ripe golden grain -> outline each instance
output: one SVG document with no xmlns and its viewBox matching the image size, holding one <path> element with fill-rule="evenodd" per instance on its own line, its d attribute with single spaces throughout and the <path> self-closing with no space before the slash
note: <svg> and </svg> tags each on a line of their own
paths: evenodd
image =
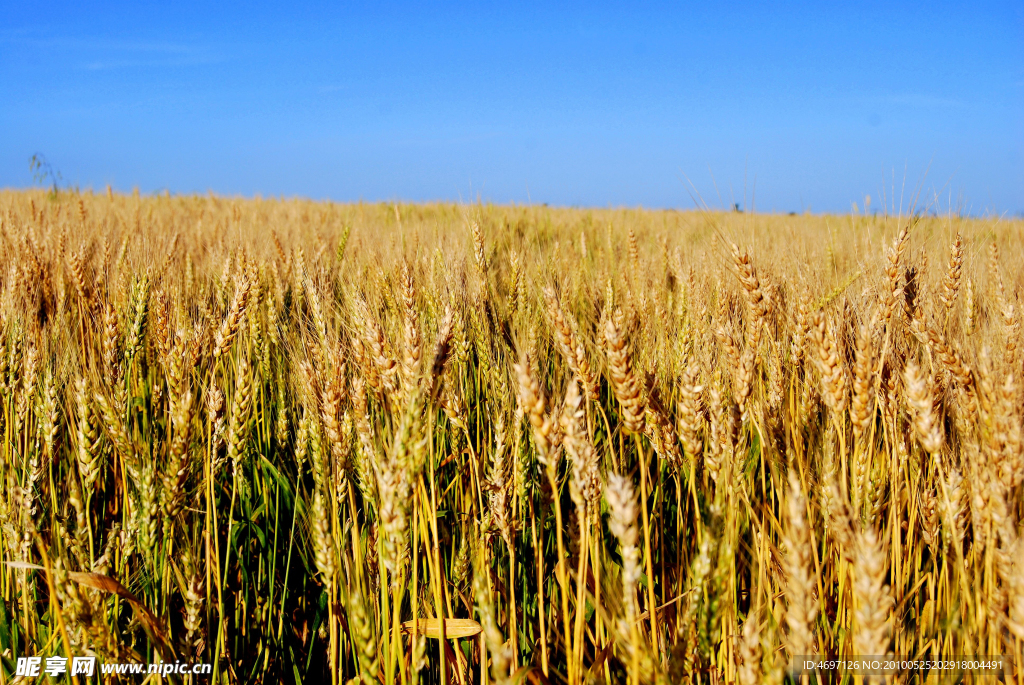
<svg viewBox="0 0 1024 685">
<path fill-rule="evenodd" d="M 1024 486 L 1020 297 L 1023 226 L 1019 220 L 755 215 L 448 205 L 321 205 L 313 202 L 3 192 L 0 202 L 0 557 L 2 680 L 14 678 L 11 658 L 71 646 L 118 662 L 135 653 L 212 663 L 216 682 L 513 682 L 544 677 L 547 682 L 781 682 L 789 656 L 896 652 L 921 657 L 1019 652 L 1024 633 L 1020 499 Z M 979 269 L 969 256 L 987 250 Z"/>
</svg>

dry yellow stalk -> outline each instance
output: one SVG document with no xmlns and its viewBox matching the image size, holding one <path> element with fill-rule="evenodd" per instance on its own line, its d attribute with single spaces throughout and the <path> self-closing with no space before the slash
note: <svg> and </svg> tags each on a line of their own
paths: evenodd
<svg viewBox="0 0 1024 685">
<path fill-rule="evenodd" d="M 621 408 L 623 423 L 626 429 L 634 433 L 642 433 L 644 428 L 644 417 L 646 405 L 639 380 L 635 374 L 628 345 L 623 338 L 620 328 L 616 321 L 621 312 L 617 311 L 615 316 L 609 317 L 605 322 L 604 333 L 606 352 L 608 356 L 608 365 L 614 391 Z"/>
</svg>

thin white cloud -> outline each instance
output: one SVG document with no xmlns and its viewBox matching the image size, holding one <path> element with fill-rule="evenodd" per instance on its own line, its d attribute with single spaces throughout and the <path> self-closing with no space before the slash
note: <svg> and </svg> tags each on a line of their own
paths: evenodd
<svg viewBox="0 0 1024 685">
<path fill-rule="evenodd" d="M 200 65 L 224 60 L 221 53 L 209 45 L 190 43 L 162 41 L 129 40 L 82 36 L 42 35 L 24 30 L 0 30 L 0 43 L 25 49 L 38 49 L 68 53 L 73 63 L 77 63 L 80 69 L 93 70 L 144 67 L 171 67 Z"/>
<path fill-rule="evenodd" d="M 197 55 L 177 58 L 153 59 L 117 59 L 88 61 L 80 64 L 79 68 L 91 71 L 132 68 L 169 67 L 197 66 L 221 61 L 218 57 L 206 55 Z"/>
<path fill-rule="evenodd" d="M 887 102 L 893 104 L 905 105 L 914 107 L 935 108 L 965 108 L 969 106 L 968 103 L 958 99 L 918 93 L 903 93 L 886 96 L 882 99 Z"/>
</svg>

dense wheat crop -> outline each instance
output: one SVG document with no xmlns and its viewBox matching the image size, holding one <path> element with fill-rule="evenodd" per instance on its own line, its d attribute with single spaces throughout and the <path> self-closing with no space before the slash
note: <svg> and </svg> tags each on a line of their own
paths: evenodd
<svg viewBox="0 0 1024 685">
<path fill-rule="evenodd" d="M 11 682 L 18 656 L 95 655 L 102 661 L 207 662 L 215 671 L 195 682 L 398 683 L 783 682 L 796 655 L 1008 655 L 1019 663 L 1024 632 L 1024 540 L 1022 528 L 1021 222 L 946 217 L 788 216 L 438 205 L 326 205 L 312 202 L 0 192 L 0 652 L 0 682 Z"/>
</svg>

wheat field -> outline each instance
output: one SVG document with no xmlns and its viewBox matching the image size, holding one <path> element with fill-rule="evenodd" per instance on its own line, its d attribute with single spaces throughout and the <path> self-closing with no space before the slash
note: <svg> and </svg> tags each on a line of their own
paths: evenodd
<svg viewBox="0 0 1024 685">
<path fill-rule="evenodd" d="M 946 216 L 821 216 L 434 204 L 328 204 L 309 201 L 0 191 L 0 653 L 0 683 L 15 682 L 18 657 L 95 655 L 101 661 L 210 663 L 214 675 L 163 679 L 171 682 L 402 683 L 807 683 L 789 667 L 795 657 L 1002 655 L 1020 664 L 1024 629 L 1021 294 L 1024 221 Z"/>
</svg>

